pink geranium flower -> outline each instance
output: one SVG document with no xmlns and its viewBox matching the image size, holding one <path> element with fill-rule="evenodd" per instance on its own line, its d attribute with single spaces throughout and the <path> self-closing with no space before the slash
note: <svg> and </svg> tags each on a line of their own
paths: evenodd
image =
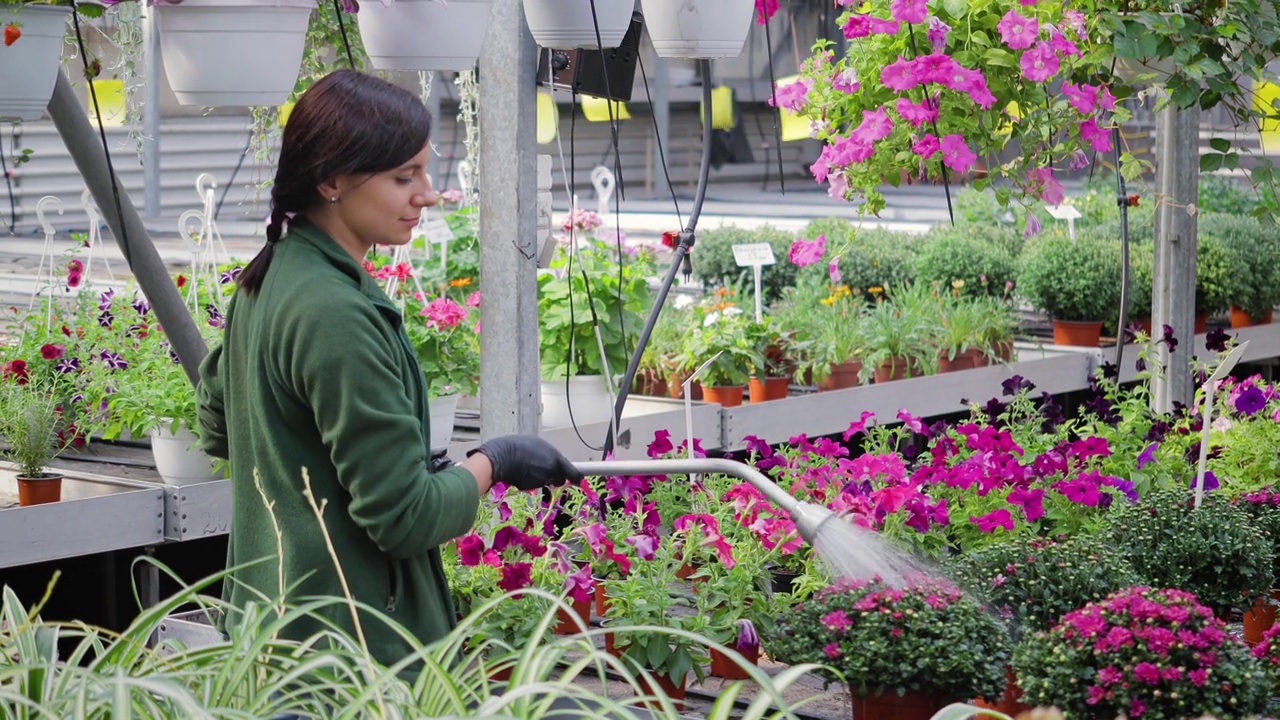
<svg viewBox="0 0 1280 720">
<path fill-rule="evenodd" d="M 433 299 L 418 314 L 427 317 L 426 326 L 439 330 L 455 327 L 467 317 L 467 311 L 451 299 L 441 297 Z"/>
</svg>

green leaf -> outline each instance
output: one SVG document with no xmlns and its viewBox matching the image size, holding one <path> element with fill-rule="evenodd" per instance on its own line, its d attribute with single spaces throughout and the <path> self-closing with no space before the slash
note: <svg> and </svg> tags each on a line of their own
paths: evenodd
<svg viewBox="0 0 1280 720">
<path fill-rule="evenodd" d="M 1231 147 L 1231 141 L 1225 138 L 1211 138 L 1209 144 L 1212 149 L 1221 153 L 1225 153 L 1229 151 Z"/>
<path fill-rule="evenodd" d="M 1221 169 L 1223 166 L 1224 155 L 1216 153 L 1206 153 L 1200 157 L 1200 172 L 1213 172 Z"/>
</svg>

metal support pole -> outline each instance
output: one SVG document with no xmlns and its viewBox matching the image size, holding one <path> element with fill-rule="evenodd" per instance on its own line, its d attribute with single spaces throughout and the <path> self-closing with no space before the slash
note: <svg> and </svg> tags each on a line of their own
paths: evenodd
<svg viewBox="0 0 1280 720">
<path fill-rule="evenodd" d="M 537 50 L 526 24 L 521 0 L 496 0 L 480 64 L 479 120 L 481 131 L 479 167 L 480 205 L 479 214 L 480 266 L 483 300 L 481 307 L 481 439 L 487 439 L 509 433 L 537 433 L 540 405 L 539 336 L 537 293 L 536 83 Z"/>
<path fill-rule="evenodd" d="M 109 170 L 105 151 L 98 134 L 92 127 L 74 90 L 64 74 L 58 73 L 53 95 L 48 109 L 55 126 L 130 266 L 130 270 L 144 292 L 193 386 L 198 384 L 198 365 L 208 351 L 205 343 L 127 192 Z M 119 213 L 117 209 L 116 189 L 118 189 Z"/>
<path fill-rule="evenodd" d="M 1198 106 L 1178 108 L 1171 102 L 1159 113 L 1157 207 L 1155 222 L 1155 259 L 1153 285 L 1153 333 L 1159 340 L 1164 325 L 1170 325 L 1178 342 L 1176 351 L 1170 352 L 1166 343 L 1159 346 L 1162 372 L 1153 381 L 1152 408 L 1160 412 L 1171 411 L 1175 402 L 1190 405 L 1194 390 L 1189 363 L 1194 346 L 1194 323 L 1196 290 L 1197 214 L 1199 162 L 1198 157 L 1200 111 Z"/>
<path fill-rule="evenodd" d="M 663 171 L 664 163 L 663 153 L 671 153 L 670 136 L 670 111 L 669 92 L 670 86 L 668 62 L 666 58 L 656 55 L 653 67 L 653 94 L 651 111 L 654 117 L 657 138 L 659 142 L 653 146 L 651 153 L 651 165 L 653 172 L 655 197 L 665 197 L 670 195 L 672 189 L 668 186 L 666 175 Z"/>
<path fill-rule="evenodd" d="M 142 125 L 142 155 L 144 183 L 144 216 L 150 220 L 157 220 L 161 214 L 161 197 L 162 191 L 160 169 L 161 160 L 160 149 L 160 93 L 161 63 L 155 7 L 144 3 L 142 10 L 143 15 L 142 26 L 144 49 Z"/>
</svg>

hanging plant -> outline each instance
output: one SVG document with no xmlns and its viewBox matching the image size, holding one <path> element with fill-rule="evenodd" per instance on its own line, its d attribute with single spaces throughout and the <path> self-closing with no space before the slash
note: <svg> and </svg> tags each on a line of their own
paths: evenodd
<svg viewBox="0 0 1280 720">
<path fill-rule="evenodd" d="M 841 0 L 837 3 L 848 8 L 837 19 L 848 44 L 845 56 L 836 60 L 832 41 L 820 40 L 803 66 L 799 81 L 776 89 L 772 102 L 811 120 L 814 135 L 826 145 L 811 169 L 816 181 L 828 184 L 831 196 L 860 203 L 862 213 L 878 213 L 885 205 L 879 187 L 914 180 L 955 180 L 969 176 L 980 190 L 1001 179 L 995 190 L 1001 203 L 1061 202 L 1064 193 L 1056 174 L 1089 166 L 1092 154 L 1112 151 L 1111 126 L 1128 118 L 1106 85 L 1094 82 L 1111 49 L 1094 44 L 1096 19 L 1060 3 L 1013 0 L 971 3 L 960 0 L 871 0 L 863 5 Z"/>
</svg>

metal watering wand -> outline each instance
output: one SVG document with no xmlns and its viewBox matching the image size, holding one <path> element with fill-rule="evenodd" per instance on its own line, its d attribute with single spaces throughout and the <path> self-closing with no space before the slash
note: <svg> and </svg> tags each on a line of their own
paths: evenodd
<svg viewBox="0 0 1280 720">
<path fill-rule="evenodd" d="M 796 499 L 755 468 L 732 460 L 695 458 L 690 459 L 634 460 L 618 460 L 575 463 L 575 467 L 586 476 L 598 477 L 627 475 L 652 476 L 671 474 L 708 474 L 717 473 L 732 476 L 747 482 L 762 493 L 769 501 L 790 515 L 801 537 L 813 546 L 821 528 L 835 517 L 833 512 L 824 507 Z"/>
</svg>

